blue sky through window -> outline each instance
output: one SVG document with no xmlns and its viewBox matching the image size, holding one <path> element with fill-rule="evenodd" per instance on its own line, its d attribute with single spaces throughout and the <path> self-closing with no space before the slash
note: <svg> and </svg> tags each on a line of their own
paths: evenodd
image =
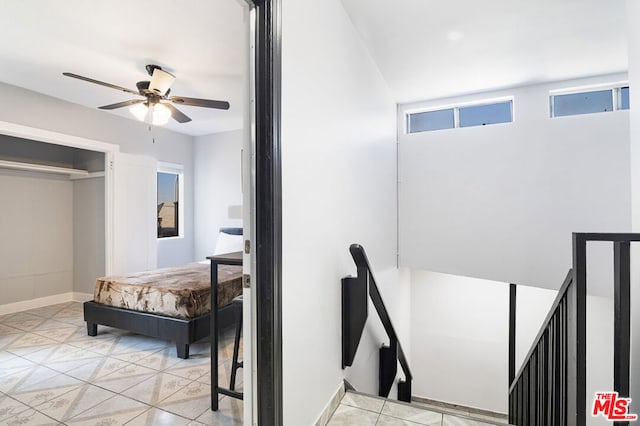
<svg viewBox="0 0 640 426">
<path fill-rule="evenodd" d="M 578 93 L 562 95 L 555 95 L 553 98 L 553 114 L 555 117 L 572 115 L 576 115 L 600 112 L 609 111 L 613 111 L 613 98 L 612 89 Z"/>
<path fill-rule="evenodd" d="M 512 114 L 511 101 L 506 102 L 494 103 L 490 104 L 469 106 L 459 108 L 459 113 L 460 127 L 465 127 L 512 122 Z"/>
<path fill-rule="evenodd" d="M 408 131 L 410 133 L 414 133 L 418 132 L 454 128 L 454 109 L 445 109 L 443 110 L 430 111 L 419 113 L 409 114 Z"/>
<path fill-rule="evenodd" d="M 157 181 L 157 191 L 158 203 L 165 202 L 173 202 L 178 201 L 178 174 L 158 172 Z"/>
<path fill-rule="evenodd" d="M 621 109 L 625 110 L 630 108 L 629 107 L 629 87 L 623 87 L 620 89 L 621 103 Z"/>
</svg>

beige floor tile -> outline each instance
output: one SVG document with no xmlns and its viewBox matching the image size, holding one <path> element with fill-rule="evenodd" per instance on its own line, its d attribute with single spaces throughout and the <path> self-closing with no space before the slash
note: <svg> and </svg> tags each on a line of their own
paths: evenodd
<svg viewBox="0 0 640 426">
<path fill-rule="evenodd" d="M 42 385 L 47 386 L 47 383 L 55 377 L 61 375 L 61 373 L 43 366 L 39 365 L 30 369 L 29 373 L 20 380 L 11 390 L 12 392 L 16 392 L 36 390 L 41 388 Z M 76 379 L 68 377 L 71 381 Z"/>
<path fill-rule="evenodd" d="M 327 426 L 351 426 L 355 425 L 364 426 L 371 426 L 376 425 L 379 415 L 378 413 L 346 405 L 341 404 L 334 413 Z"/>
<path fill-rule="evenodd" d="M 82 413 L 115 396 L 117 394 L 89 384 L 86 384 L 71 391 L 50 400 L 35 407 L 39 411 L 59 421 L 65 421 Z"/>
<path fill-rule="evenodd" d="M 60 361 L 65 361 L 73 359 L 78 359 L 77 357 L 73 357 L 73 354 L 81 350 L 80 348 L 65 344 L 58 343 L 50 345 L 25 355 L 23 357 L 37 363 L 49 365 L 47 364 Z"/>
<path fill-rule="evenodd" d="M 32 333 L 40 335 L 52 339 L 58 342 L 65 342 L 73 335 L 77 332 L 78 328 L 79 327 L 67 325 L 67 327 L 54 329 L 42 330 L 33 330 Z"/>
<path fill-rule="evenodd" d="M 341 404 L 350 406 L 378 413 L 380 413 L 383 407 L 385 400 L 378 398 L 368 396 L 354 393 L 350 392 L 346 392 L 342 400 Z"/>
<path fill-rule="evenodd" d="M 224 426 L 239 426 L 243 424 L 243 402 L 240 400 L 226 396 L 219 400 L 219 406 L 217 411 L 207 410 L 195 420 L 206 425 L 217 426 L 219 425 Z"/>
<path fill-rule="evenodd" d="M 43 322 L 32 330 L 30 331 L 34 332 L 46 330 L 52 330 L 65 328 L 69 328 L 70 324 L 53 319 L 45 319 Z M 73 327 L 76 328 L 78 327 Z"/>
<path fill-rule="evenodd" d="M 56 398 L 82 386 L 79 384 L 71 384 L 64 386 L 52 386 L 46 385 L 41 389 L 23 392 L 12 392 L 11 396 L 15 399 L 31 407 L 35 407 L 48 401 Z"/>
<path fill-rule="evenodd" d="M 191 424 L 191 420 L 173 414 L 156 408 L 152 408 L 127 423 L 127 426 L 186 426 Z"/>
<path fill-rule="evenodd" d="M 191 365 L 181 362 L 180 362 L 165 370 L 166 373 L 192 380 L 197 380 L 205 374 L 210 373 L 210 363 L 203 363 Z"/>
<path fill-rule="evenodd" d="M 156 404 L 157 408 L 194 420 L 211 407 L 211 399 L 210 386 L 194 381 L 170 396 Z"/>
<path fill-rule="evenodd" d="M 126 362 L 115 358 L 105 357 L 101 359 L 101 364 L 97 365 L 92 374 L 88 379 L 91 381 L 96 381 L 101 379 L 120 369 L 131 364 Z"/>
<path fill-rule="evenodd" d="M 16 355 L 22 355 L 34 352 L 39 350 L 46 346 L 57 344 L 58 342 L 47 337 L 32 333 L 26 333 L 14 341 L 4 349 Z"/>
<path fill-rule="evenodd" d="M 406 404 L 402 404 L 386 401 L 382 410 L 382 414 L 425 425 L 440 425 L 442 422 L 443 415 L 440 413 L 423 409 Z"/>
<path fill-rule="evenodd" d="M 62 368 L 66 370 L 65 374 L 86 382 L 91 382 L 105 362 L 107 358 L 99 356 L 100 357 L 79 360 L 74 363 L 67 364 L 60 367 L 53 365 L 52 368 Z M 72 364 L 72 368 L 68 369 L 69 364 Z"/>
<path fill-rule="evenodd" d="M 231 372 L 231 364 L 232 364 L 230 360 L 226 360 L 218 365 L 218 385 L 224 387 L 228 388 L 230 384 Z M 243 369 L 239 368 L 237 371 L 236 380 L 236 390 L 241 390 L 243 381 Z M 210 385 L 211 381 L 210 366 L 206 373 L 197 380 L 202 383 Z"/>
<path fill-rule="evenodd" d="M 123 395 L 151 405 L 155 405 L 159 402 L 164 400 L 192 382 L 191 381 L 180 377 L 164 373 L 159 373 L 131 388 L 126 390 Z"/>
<path fill-rule="evenodd" d="M 167 347 L 162 349 L 154 350 L 151 354 L 146 357 L 142 358 L 138 361 L 133 361 L 138 364 L 158 371 L 162 371 L 174 366 L 182 360 L 177 357 L 175 347 Z"/>
<path fill-rule="evenodd" d="M 13 417 L 22 412 L 27 411 L 30 407 L 25 404 L 18 401 L 6 395 L 2 395 L 0 398 L 0 422 L 8 418 Z"/>
<path fill-rule="evenodd" d="M 17 328 L 1 323 L 0 324 L 0 336 L 18 333 L 23 333 L 23 331 Z"/>
<path fill-rule="evenodd" d="M 21 338 L 24 334 L 25 333 L 21 331 L 18 333 L 13 333 L 2 335 L 0 335 L 0 351 L 4 351 L 8 348 L 17 340 Z M 19 354 L 15 354 L 15 351 L 11 351 L 11 354 L 17 355 Z"/>
<path fill-rule="evenodd" d="M 59 422 L 39 412 L 34 409 L 29 409 L 24 411 L 13 417 L 4 420 L 2 424 L 9 426 L 57 426 Z"/>
<path fill-rule="evenodd" d="M 26 368 L 37 367 L 36 363 L 33 362 L 22 357 L 15 356 L 15 355 L 4 352 L 5 356 L 0 359 L 0 376 L 7 374 L 11 370 L 18 368 Z"/>
<path fill-rule="evenodd" d="M 133 419 L 147 410 L 150 406 L 120 395 L 117 395 L 72 418 L 65 422 L 69 425 L 88 425 L 103 424 L 111 426 L 122 425 Z"/>
<path fill-rule="evenodd" d="M 192 344 L 188 361 L 177 358 L 175 344 L 108 327 L 99 326 L 99 336 L 87 336 L 81 303 L 66 303 L 0 317 L 0 391 L 13 392 L 14 398 L 0 396 L 0 424 L 5 420 L 37 424 L 91 425 L 101 423 L 115 425 L 128 423 L 134 426 L 171 424 L 195 426 L 213 424 L 241 424 L 243 401 L 221 396 L 220 411 L 210 414 L 210 344 L 208 338 Z M 230 328 L 222 334 L 219 355 L 219 378 L 222 385 L 227 386 L 233 345 L 234 328 Z M 242 390 L 242 370 L 238 370 L 237 389 Z"/>
<path fill-rule="evenodd" d="M 22 316 L 18 316 L 13 318 L 9 321 L 2 323 L 8 326 L 25 331 L 30 331 L 34 329 L 46 321 L 44 318 L 32 315 L 26 315 Z"/>
<path fill-rule="evenodd" d="M 126 390 L 141 383 L 155 375 L 156 375 L 156 371 L 134 364 L 129 364 L 129 365 L 110 374 L 92 382 L 95 385 L 117 393 L 121 393 Z"/>
<path fill-rule="evenodd" d="M 417 423 L 381 414 L 378 419 L 376 425 L 379 426 L 418 426 L 422 424 Z M 436 423 L 439 425 L 441 423 Z"/>
<path fill-rule="evenodd" d="M 12 369 L 6 370 L 0 377 L 0 392 L 4 393 L 9 394 L 13 388 L 17 386 L 21 381 L 31 373 L 31 371 L 37 368 L 36 366 L 32 367 L 20 367 Z"/>
</svg>

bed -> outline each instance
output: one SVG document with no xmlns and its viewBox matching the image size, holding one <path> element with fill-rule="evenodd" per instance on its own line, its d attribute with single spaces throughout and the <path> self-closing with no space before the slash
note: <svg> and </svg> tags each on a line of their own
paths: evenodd
<svg viewBox="0 0 640 426">
<path fill-rule="evenodd" d="M 93 300 L 84 303 L 84 318 L 87 324 L 87 331 L 90 336 L 97 336 L 98 324 L 127 330 L 135 333 L 176 342 L 177 356 L 184 359 L 189 358 L 189 345 L 194 342 L 210 335 L 211 285 L 211 271 L 209 262 L 202 262 L 170 268 L 99 278 L 96 281 Z M 233 299 L 242 293 L 242 266 L 220 265 L 218 269 L 218 329 L 230 326 L 235 323 L 237 315 L 231 303 Z M 215 252 L 233 250 L 242 239 L 242 228 L 222 228 Z"/>
</svg>

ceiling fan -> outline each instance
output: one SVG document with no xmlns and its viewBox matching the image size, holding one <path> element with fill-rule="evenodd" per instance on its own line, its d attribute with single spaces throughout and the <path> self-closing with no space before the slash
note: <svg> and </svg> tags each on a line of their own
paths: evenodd
<svg viewBox="0 0 640 426">
<path fill-rule="evenodd" d="M 111 110 L 128 106 L 133 115 L 141 121 L 146 121 L 155 125 L 162 125 L 167 123 L 170 117 L 180 123 L 185 123 L 191 121 L 189 117 L 176 108 L 173 104 L 229 110 L 229 102 L 223 101 L 176 96 L 169 96 L 171 86 L 176 77 L 165 71 L 158 65 L 149 64 L 145 68 L 151 77 L 151 81 L 140 81 L 136 83 L 137 91 L 129 89 L 72 73 L 64 72 L 63 75 L 143 97 L 143 99 L 135 99 L 97 107 L 104 110 Z"/>
</svg>

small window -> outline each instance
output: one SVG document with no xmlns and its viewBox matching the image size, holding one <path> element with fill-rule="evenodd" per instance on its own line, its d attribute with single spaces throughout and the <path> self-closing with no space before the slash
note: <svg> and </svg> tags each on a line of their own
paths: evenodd
<svg viewBox="0 0 640 426">
<path fill-rule="evenodd" d="M 512 122 L 512 101 L 507 102 L 493 103 L 494 104 L 477 105 L 459 108 L 459 127 L 481 126 L 485 125 Z"/>
<path fill-rule="evenodd" d="M 604 112 L 627 109 L 629 109 L 629 86 L 619 87 L 600 90 L 554 95 L 550 95 L 550 105 L 551 117 L 556 117 Z"/>
<path fill-rule="evenodd" d="M 629 108 L 629 87 L 623 87 L 621 88 L 620 89 L 620 109 L 624 110 L 628 110 Z"/>
<path fill-rule="evenodd" d="M 408 133 L 412 133 L 437 130 L 454 128 L 454 110 L 452 109 L 447 109 L 432 111 L 410 114 L 408 116 Z"/>
<path fill-rule="evenodd" d="M 183 185 L 182 178 L 183 176 L 181 168 L 175 166 L 169 167 L 159 167 L 157 174 L 157 238 L 178 237 L 182 235 L 183 211 L 182 199 Z"/>
<path fill-rule="evenodd" d="M 489 103 L 477 103 L 472 105 L 456 106 L 449 108 L 422 112 L 410 113 L 407 114 L 407 133 L 411 133 L 463 127 L 479 126 L 491 124 L 506 123 L 514 121 L 512 112 L 513 100 L 497 102 Z"/>
<path fill-rule="evenodd" d="M 553 116 L 558 117 L 562 116 L 586 114 L 600 112 L 613 111 L 613 95 L 612 90 L 595 91 L 553 96 Z"/>
</svg>

